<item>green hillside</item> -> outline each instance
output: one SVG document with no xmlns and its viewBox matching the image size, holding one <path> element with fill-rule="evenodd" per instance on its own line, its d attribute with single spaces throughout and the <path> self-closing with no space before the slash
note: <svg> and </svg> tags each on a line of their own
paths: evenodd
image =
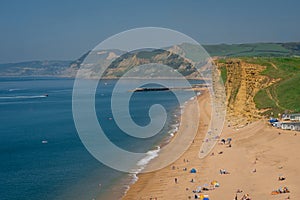
<svg viewBox="0 0 300 200">
<path fill-rule="evenodd" d="M 203 47 L 211 56 L 230 57 L 252 57 L 256 56 L 261 57 L 277 57 L 296 56 L 300 56 L 300 45 L 299 41 L 294 43 L 261 43 L 239 44 L 227 44 L 207 45 L 203 45 Z M 199 53 L 203 52 L 198 46 L 189 44 L 183 44 L 179 46 L 185 51 L 187 57 L 194 60 L 195 58 L 199 57 Z"/>
<path fill-rule="evenodd" d="M 283 58 L 255 58 L 257 59 L 249 58 L 243 58 L 246 62 L 258 64 L 268 67 L 262 72 L 262 74 L 278 80 L 276 83 L 266 88 L 259 91 L 254 98 L 257 108 L 262 109 L 270 109 L 266 114 L 274 113 L 274 115 L 285 111 L 296 112 L 300 112 L 300 58 L 292 57 L 287 57 Z"/>
</svg>

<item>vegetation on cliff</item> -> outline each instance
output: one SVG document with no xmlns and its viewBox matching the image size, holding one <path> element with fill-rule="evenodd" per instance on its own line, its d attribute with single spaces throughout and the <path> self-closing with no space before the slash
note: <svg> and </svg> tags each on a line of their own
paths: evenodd
<svg viewBox="0 0 300 200">
<path fill-rule="evenodd" d="M 238 119 L 246 118 L 246 120 L 250 121 L 263 115 L 277 117 L 279 113 L 288 112 L 300 112 L 300 89 L 299 85 L 300 81 L 300 57 L 240 57 L 242 58 L 228 59 L 223 59 L 215 60 L 221 72 L 221 75 L 226 87 L 228 111 L 228 115 L 233 116 Z"/>
</svg>

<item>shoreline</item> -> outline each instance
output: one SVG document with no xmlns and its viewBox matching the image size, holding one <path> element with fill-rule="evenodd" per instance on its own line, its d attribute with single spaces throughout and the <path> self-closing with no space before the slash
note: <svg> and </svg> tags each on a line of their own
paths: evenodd
<svg viewBox="0 0 300 200">
<path fill-rule="evenodd" d="M 194 195 L 206 194 L 211 199 L 234 199 L 236 195 L 239 200 L 244 195 L 249 194 L 252 199 L 262 199 L 281 200 L 289 198 L 296 199 L 300 199 L 300 180 L 298 180 L 300 159 L 299 150 L 300 152 L 300 134 L 294 131 L 281 130 L 268 126 L 266 121 L 260 120 L 237 130 L 225 124 L 220 138 L 232 138 L 231 146 L 227 145 L 218 144 L 213 148 L 212 153 L 203 159 L 199 159 L 198 155 L 207 127 L 208 129 L 209 110 L 205 93 L 197 98 L 201 109 L 201 115 L 197 135 L 192 144 L 188 149 L 181 157 L 171 164 L 163 168 L 153 172 L 138 174 L 138 180 L 133 184 L 122 198 L 123 200 L 148 199 L 194 199 Z M 271 192 L 280 188 L 288 187 L 290 193 L 272 195 Z M 149 162 L 149 165 L 156 165 L 165 158 L 159 156 Z M 195 193 L 192 191 L 204 186 L 210 189 L 201 193 Z M 219 182 L 219 187 L 212 187 L 213 180 Z M 225 169 L 230 174 L 220 174 L 220 169 Z M 193 167 L 198 171 L 194 174 L 189 172 Z M 277 179 L 283 175 L 286 179 L 282 181 Z M 176 134 L 174 138 L 180 136 Z M 177 181 L 175 184 L 175 177 Z"/>
<path fill-rule="evenodd" d="M 190 122 L 192 122 L 199 124 L 199 123 L 194 120 L 192 120 L 188 123 L 189 119 L 193 118 L 193 115 L 198 114 L 192 111 L 194 111 L 194 107 L 195 105 L 199 106 L 199 101 L 207 103 L 209 99 L 209 95 L 207 91 L 202 89 L 202 93 L 196 98 L 188 100 L 184 107 L 180 109 L 182 113 L 180 117 L 182 117 L 181 120 L 181 126 L 185 126 L 188 124 L 190 125 L 190 128 L 192 128 L 194 124 L 191 125 Z M 151 176 L 156 174 L 158 172 L 156 171 L 153 172 L 139 173 L 137 175 L 138 178 L 137 181 L 130 185 L 128 190 L 126 192 L 122 198 L 123 199 L 129 199 L 133 198 L 131 193 L 135 193 L 136 191 L 136 187 L 139 188 L 140 186 L 140 182 L 144 182 L 144 180 L 150 180 Z M 165 169 L 165 168 L 170 168 L 170 167 L 173 163 L 170 164 L 166 167 L 162 167 L 165 163 L 164 161 L 168 153 L 159 152 L 159 155 L 150 161 L 146 167 L 147 169 L 158 168 L 162 168 L 157 171 L 159 172 Z M 200 141 L 201 143 L 204 138 L 205 129 L 202 130 L 199 136 L 199 129 L 205 127 L 205 123 L 210 118 L 207 115 L 207 119 L 203 123 L 201 127 L 199 126 L 198 127 L 196 136 L 193 141 L 189 146 L 188 149 L 191 145 L 196 146 Z M 183 132 L 186 130 L 178 130 L 169 140 L 165 145 L 167 145 L 171 143 L 176 143 L 179 145 L 180 140 L 186 135 Z M 181 153 L 180 158 L 183 156 Z M 142 188 L 144 183 L 141 184 Z M 201 138 L 198 137 L 200 136 Z"/>
<path fill-rule="evenodd" d="M 127 174 L 132 178 L 128 185 L 126 185 L 127 188 L 124 193 L 123 196 L 124 197 L 130 189 L 130 187 L 136 183 L 140 174 L 143 174 L 142 170 L 146 170 L 149 168 L 156 167 L 158 167 L 152 164 L 160 161 L 163 155 L 160 154 L 162 154 L 161 150 L 166 146 L 171 143 L 173 143 L 176 138 L 182 131 L 178 129 L 180 127 L 180 123 L 178 123 L 178 121 L 180 122 L 184 114 L 186 109 L 196 102 L 197 98 L 200 98 L 203 94 L 203 90 L 202 88 L 201 93 L 197 93 L 196 96 L 191 98 L 186 101 L 182 107 L 179 107 L 174 110 L 174 112 L 178 116 L 174 116 L 174 120 L 172 124 L 170 125 L 174 128 L 170 129 L 169 129 L 168 133 L 160 142 L 160 143 L 155 146 L 158 149 L 153 149 L 148 151 L 148 153 L 155 152 L 157 155 L 153 158 L 149 160 L 146 164 L 141 166 L 143 168 L 140 172 Z M 146 157 L 141 160 L 148 158 Z"/>
</svg>

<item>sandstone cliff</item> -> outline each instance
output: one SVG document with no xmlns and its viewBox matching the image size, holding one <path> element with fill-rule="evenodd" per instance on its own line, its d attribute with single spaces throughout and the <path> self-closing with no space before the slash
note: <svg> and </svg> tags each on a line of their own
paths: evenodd
<svg viewBox="0 0 300 200">
<path fill-rule="evenodd" d="M 261 118 L 260 111 L 256 107 L 254 100 L 254 96 L 259 90 L 267 87 L 277 81 L 267 76 L 261 75 L 261 72 L 267 67 L 259 65 L 247 63 L 239 59 L 229 59 L 224 62 L 220 62 L 216 61 L 219 70 L 226 73 L 226 79 L 224 82 L 226 93 L 227 119 L 230 125 L 235 126 L 243 126 L 250 122 L 254 121 Z"/>
</svg>

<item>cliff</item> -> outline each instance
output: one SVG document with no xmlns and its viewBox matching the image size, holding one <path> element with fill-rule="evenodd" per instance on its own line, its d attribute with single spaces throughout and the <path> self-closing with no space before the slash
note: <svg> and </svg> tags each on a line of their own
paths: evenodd
<svg viewBox="0 0 300 200">
<path fill-rule="evenodd" d="M 215 61 L 222 76 L 226 90 L 227 119 L 232 126 L 243 125 L 256 120 L 264 116 L 271 117 L 278 117 L 278 114 L 284 112 L 295 112 L 299 111 L 300 105 L 299 100 L 300 94 L 299 87 L 295 86 L 298 84 L 300 75 L 300 58 L 242 58 L 236 59 L 220 59 Z M 282 88 L 288 88 L 285 92 Z M 287 82 L 292 84 L 288 87 Z M 290 104 L 286 104 L 285 102 L 290 102 Z"/>
</svg>

